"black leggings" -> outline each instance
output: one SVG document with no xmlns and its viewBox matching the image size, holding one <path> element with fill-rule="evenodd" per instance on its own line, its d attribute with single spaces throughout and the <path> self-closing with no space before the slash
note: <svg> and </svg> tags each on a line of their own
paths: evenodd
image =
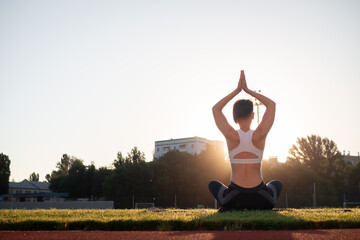
<svg viewBox="0 0 360 240">
<path fill-rule="evenodd" d="M 209 184 L 209 189 L 212 194 L 222 206 L 222 209 L 233 210 L 240 209 L 247 209 L 249 210 L 258 209 L 262 210 L 275 208 L 274 207 L 282 189 L 282 185 L 280 181 L 270 181 L 267 185 L 263 182 L 257 186 L 253 188 L 244 188 L 237 185 L 232 182 L 228 187 L 221 183 L 217 181 L 211 181 Z"/>
</svg>

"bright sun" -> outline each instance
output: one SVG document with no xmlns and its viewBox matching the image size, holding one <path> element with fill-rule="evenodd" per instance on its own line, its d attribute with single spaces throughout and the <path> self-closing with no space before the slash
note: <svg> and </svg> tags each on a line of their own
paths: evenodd
<svg viewBox="0 0 360 240">
<path fill-rule="evenodd" d="M 295 119 L 292 119 L 285 110 L 277 109 L 276 116 L 274 124 L 267 137 L 265 150 L 264 153 L 264 159 L 275 156 L 277 157 L 279 162 L 285 162 L 288 155 L 288 151 L 291 146 L 296 143 L 296 138 L 303 135 L 304 130 L 304 126 Z M 186 132 L 190 136 L 197 136 L 206 138 L 210 140 L 219 140 L 224 142 L 224 149 L 226 153 L 227 151 L 225 139 L 216 126 L 211 111 L 211 107 L 205 108 L 207 109 L 201 108 L 193 113 L 191 123 Z M 230 101 L 223 111 L 230 125 L 231 125 L 236 129 L 239 127 L 232 121 L 232 112 L 231 106 L 234 104 Z M 255 115 L 251 128 L 255 130 L 258 125 L 257 120 L 257 109 L 255 105 L 254 109 Z M 265 108 L 264 106 L 260 106 L 259 113 L 260 111 L 259 119 L 262 119 Z"/>
</svg>

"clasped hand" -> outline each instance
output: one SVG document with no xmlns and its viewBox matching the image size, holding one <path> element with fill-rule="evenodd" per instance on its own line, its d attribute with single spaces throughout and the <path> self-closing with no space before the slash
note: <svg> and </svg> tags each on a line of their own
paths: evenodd
<svg viewBox="0 0 360 240">
<path fill-rule="evenodd" d="M 240 92 L 242 90 L 247 91 L 248 89 L 245 76 L 244 71 L 245 70 L 241 70 L 240 78 L 238 84 L 237 90 Z"/>
</svg>

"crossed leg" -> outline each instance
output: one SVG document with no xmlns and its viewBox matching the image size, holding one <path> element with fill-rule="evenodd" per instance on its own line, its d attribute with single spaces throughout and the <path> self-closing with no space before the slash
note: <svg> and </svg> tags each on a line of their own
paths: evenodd
<svg viewBox="0 0 360 240">
<path fill-rule="evenodd" d="M 274 207 L 277 200 L 280 194 L 282 189 L 282 185 L 280 181 L 274 180 L 265 185 L 264 183 L 254 188 L 243 188 L 232 183 L 228 187 L 221 183 L 217 181 L 211 181 L 209 184 L 209 189 L 212 194 L 216 200 L 220 203 L 222 207 L 220 210 L 230 208 L 234 210 L 233 208 L 240 208 L 263 209 L 270 209 Z"/>
</svg>

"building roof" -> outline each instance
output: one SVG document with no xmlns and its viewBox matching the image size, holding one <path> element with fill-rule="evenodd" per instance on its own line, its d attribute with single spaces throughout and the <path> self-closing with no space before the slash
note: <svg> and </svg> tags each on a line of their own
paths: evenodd
<svg viewBox="0 0 360 240">
<path fill-rule="evenodd" d="M 208 140 L 208 139 L 195 136 L 196 137 L 183 138 L 173 139 L 165 140 L 155 141 L 155 145 L 163 145 L 172 144 L 177 143 L 175 144 L 185 143 L 196 142 L 196 141 L 200 142 L 213 143 L 217 142 L 222 143 L 221 141 L 217 140 Z"/>
<path fill-rule="evenodd" d="M 21 182 L 9 182 L 9 188 L 15 189 L 13 188 L 20 189 L 25 189 L 42 190 L 49 190 L 49 185 L 51 185 L 47 182 L 41 182 L 29 181 L 26 179 Z"/>
</svg>

